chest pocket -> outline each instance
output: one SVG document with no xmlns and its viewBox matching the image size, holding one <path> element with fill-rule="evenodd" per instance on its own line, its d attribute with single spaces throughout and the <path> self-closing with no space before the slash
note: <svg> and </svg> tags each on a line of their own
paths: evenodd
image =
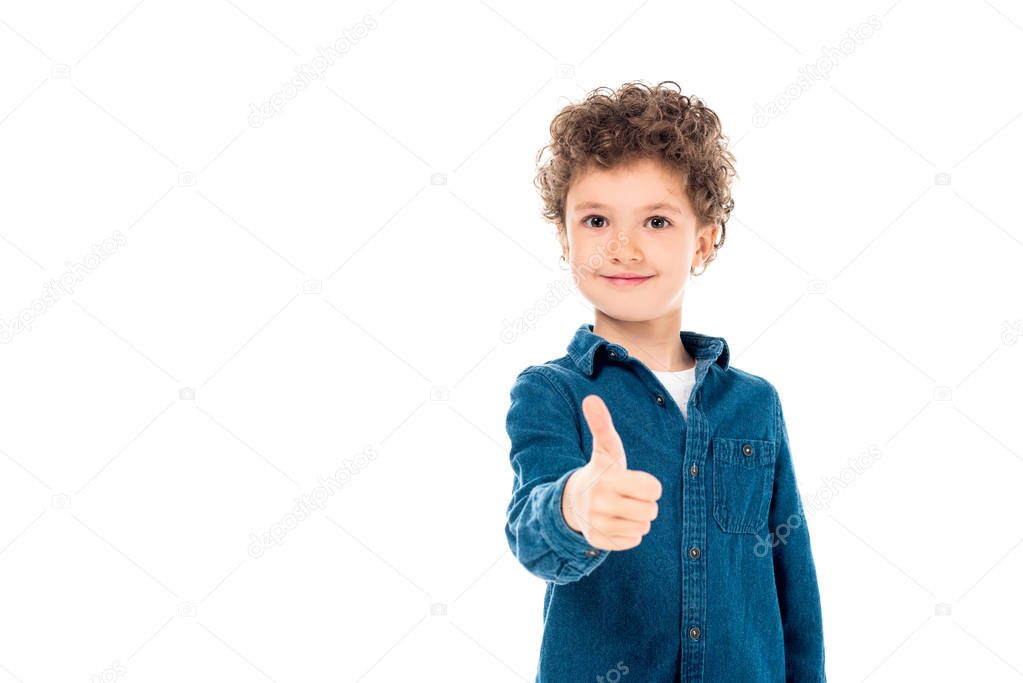
<svg viewBox="0 0 1023 683">
<path fill-rule="evenodd" d="M 722 530 L 731 533 L 751 533 L 766 532 L 769 508 L 773 489 L 775 457 L 775 442 L 768 440 L 715 437 L 711 440 L 713 464 L 713 516 Z"/>
</svg>

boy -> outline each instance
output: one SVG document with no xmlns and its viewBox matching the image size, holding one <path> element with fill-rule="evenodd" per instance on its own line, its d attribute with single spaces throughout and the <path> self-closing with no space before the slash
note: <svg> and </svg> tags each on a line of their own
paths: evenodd
<svg viewBox="0 0 1023 683">
<path fill-rule="evenodd" d="M 539 170 L 535 181 L 579 290 L 595 307 L 595 323 L 579 326 L 562 357 L 524 369 L 514 381 L 506 424 L 515 479 L 505 530 L 511 550 L 528 571 L 548 582 L 543 605 L 544 626 L 536 682 L 553 683 L 633 680 L 644 683 L 712 681 L 825 681 L 822 617 L 816 574 L 778 393 L 769 381 L 730 365 L 726 340 L 681 329 L 682 300 L 689 277 L 701 274 L 723 244 L 725 224 L 734 205 L 729 191 L 734 169 L 716 114 L 696 98 L 683 97 L 669 80 L 652 88 L 638 82 L 592 92 L 584 102 L 564 108 L 551 123 L 551 157 Z"/>
</svg>

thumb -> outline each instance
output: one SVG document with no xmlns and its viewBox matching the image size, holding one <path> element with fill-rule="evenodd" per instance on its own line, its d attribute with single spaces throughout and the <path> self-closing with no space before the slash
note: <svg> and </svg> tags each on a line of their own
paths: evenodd
<svg viewBox="0 0 1023 683">
<path fill-rule="evenodd" d="M 592 435 L 592 451 L 591 462 L 595 462 L 603 468 L 613 467 L 621 469 L 627 469 L 627 462 L 623 444 L 619 435 L 614 427 L 610 412 L 599 395 L 591 394 L 583 398 L 582 405 L 584 417 Z"/>
</svg>

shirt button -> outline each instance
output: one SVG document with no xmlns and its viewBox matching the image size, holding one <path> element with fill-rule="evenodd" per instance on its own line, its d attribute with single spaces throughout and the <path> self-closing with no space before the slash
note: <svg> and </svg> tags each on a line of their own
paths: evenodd
<svg viewBox="0 0 1023 683">
<path fill-rule="evenodd" d="M 656 401 L 658 405 L 662 406 L 666 403 L 662 395 L 658 394 L 657 396 L 656 394 Z"/>
<path fill-rule="evenodd" d="M 742 446 L 742 453 L 746 456 L 750 456 L 753 452 L 752 446 L 748 443 L 744 443 Z"/>
<path fill-rule="evenodd" d="M 599 554 L 599 550 L 595 549 L 588 549 L 583 553 L 588 557 L 593 557 Z"/>
<path fill-rule="evenodd" d="M 614 359 L 617 358 L 617 353 L 613 350 L 609 352 L 609 354 L 610 358 Z"/>
<path fill-rule="evenodd" d="M 700 635 L 700 628 L 695 626 L 689 629 L 689 635 L 691 639 L 695 640 L 699 639 Z"/>
<path fill-rule="evenodd" d="M 689 551 L 690 557 L 694 559 L 699 559 L 701 552 L 698 547 L 692 547 Z"/>
<path fill-rule="evenodd" d="M 690 474 L 694 477 L 698 475 L 699 471 L 698 467 L 696 463 L 693 463 L 690 468 Z"/>
</svg>

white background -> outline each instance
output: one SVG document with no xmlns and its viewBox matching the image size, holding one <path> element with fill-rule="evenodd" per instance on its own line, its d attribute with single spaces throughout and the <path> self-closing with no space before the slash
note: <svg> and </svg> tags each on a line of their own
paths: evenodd
<svg viewBox="0 0 1023 683">
<path fill-rule="evenodd" d="M 553 114 L 594 87 L 673 79 L 718 112 L 738 160 L 736 206 L 720 256 L 687 292 L 682 327 L 728 339 L 733 365 L 771 380 L 783 401 L 821 585 L 829 681 L 1017 680 L 1023 676 L 1021 634 L 1023 435 L 1020 425 L 1023 229 L 1019 202 L 1023 91 L 1016 84 L 1023 45 L 1023 10 L 1012 2 L 743 3 L 606 2 L 302 3 L 110 1 L 0 4 L 0 496 L 0 681 L 532 681 L 540 639 L 543 583 L 523 570 L 507 547 L 502 526 L 512 484 L 504 422 L 512 380 L 523 367 L 559 356 L 592 309 L 577 293 L 543 300 L 569 283 L 532 184 L 535 158 Z M 293 506 L 341 469 L 345 482 L 314 512 L 254 558 L 250 538 L 282 526 Z M 308 88 L 281 99 L 283 85 L 345 34 L 357 38 Z M 74 288 L 45 305 L 45 284 L 68 273 Z M 277 95 L 280 110 L 254 125 L 250 109 Z M 788 93 L 785 113 L 755 122 L 754 113 Z M 805 68 L 828 61 L 829 76 L 797 83 Z M 531 331 L 502 340 L 507 323 L 525 317 Z M 108 244 L 92 269 L 72 268 Z M 871 465 L 854 473 L 848 462 L 866 453 Z M 25 314 L 30 330 L 10 326 Z"/>
</svg>

